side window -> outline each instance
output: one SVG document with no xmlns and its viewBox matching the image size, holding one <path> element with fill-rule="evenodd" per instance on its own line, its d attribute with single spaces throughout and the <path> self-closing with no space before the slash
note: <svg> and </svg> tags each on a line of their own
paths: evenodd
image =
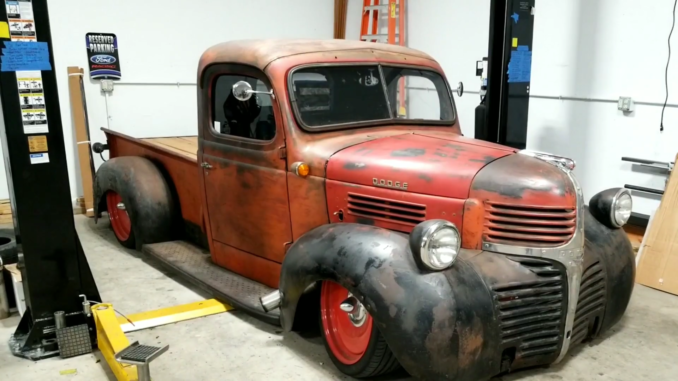
<svg viewBox="0 0 678 381">
<path fill-rule="evenodd" d="M 246 81 L 251 85 L 253 90 L 260 91 L 270 91 L 263 81 L 253 77 L 238 75 L 222 75 L 217 78 L 213 94 L 213 127 L 215 131 L 221 134 L 260 140 L 270 140 L 275 137 L 276 129 L 271 96 L 255 94 L 247 101 L 240 101 L 236 99 L 232 92 L 233 85 L 239 81 Z"/>
</svg>

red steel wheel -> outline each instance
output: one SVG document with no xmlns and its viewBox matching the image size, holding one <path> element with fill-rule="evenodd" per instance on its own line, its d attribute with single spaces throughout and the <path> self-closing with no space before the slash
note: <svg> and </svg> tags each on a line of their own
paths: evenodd
<svg viewBox="0 0 678 381">
<path fill-rule="evenodd" d="M 351 296 L 347 289 L 336 283 L 329 281 L 324 281 L 321 293 L 321 318 L 327 343 L 335 357 L 343 364 L 350 365 L 357 363 L 364 355 L 369 345 L 373 323 L 371 318 L 362 305 L 357 305 L 355 314 L 350 314 L 340 309 L 340 305 Z"/>
<path fill-rule="evenodd" d="M 347 375 L 358 378 L 373 377 L 391 372 L 398 369 L 400 365 L 388 346 L 366 309 L 347 289 L 332 281 L 323 281 L 320 296 L 320 316 L 322 332 L 326 348 L 331 359 L 337 368 Z"/>
<path fill-rule="evenodd" d="M 117 192 L 111 190 L 107 192 L 106 197 L 107 205 L 107 209 L 112 228 L 118 241 L 124 246 L 129 247 L 134 247 L 134 238 L 131 221 L 122 198 Z"/>
</svg>

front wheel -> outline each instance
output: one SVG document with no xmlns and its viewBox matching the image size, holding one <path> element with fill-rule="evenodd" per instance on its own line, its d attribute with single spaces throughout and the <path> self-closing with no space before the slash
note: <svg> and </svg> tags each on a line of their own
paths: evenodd
<svg viewBox="0 0 678 381">
<path fill-rule="evenodd" d="M 120 195 L 116 192 L 110 189 L 106 194 L 107 209 L 112 229 L 119 243 L 125 247 L 135 249 L 135 238 L 130 217 L 127 211 L 127 206 Z"/>
<path fill-rule="evenodd" d="M 347 289 L 332 281 L 323 281 L 320 299 L 322 334 L 326 348 L 331 359 L 337 368 L 347 375 L 358 378 L 373 377 L 391 372 L 398 369 L 400 365 L 369 314 L 364 307 Z"/>
</svg>

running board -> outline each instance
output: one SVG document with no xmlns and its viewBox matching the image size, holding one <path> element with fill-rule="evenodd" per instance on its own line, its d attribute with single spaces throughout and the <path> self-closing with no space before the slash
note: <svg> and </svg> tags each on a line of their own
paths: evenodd
<svg viewBox="0 0 678 381">
<path fill-rule="evenodd" d="M 262 307 L 259 298 L 269 294 L 275 290 L 259 283 L 236 274 L 213 263 L 209 253 L 186 241 L 172 241 L 145 245 L 141 248 L 144 253 L 170 271 L 177 274 L 207 292 L 215 298 L 270 324 L 280 326 L 278 309 L 266 313 Z"/>
</svg>

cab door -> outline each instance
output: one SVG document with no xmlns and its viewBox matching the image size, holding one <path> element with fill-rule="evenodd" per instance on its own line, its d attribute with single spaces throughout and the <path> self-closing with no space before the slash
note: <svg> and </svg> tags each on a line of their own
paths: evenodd
<svg viewBox="0 0 678 381">
<path fill-rule="evenodd" d="M 259 70 L 248 66 L 236 65 L 217 65 L 209 68 L 204 72 L 201 89 L 201 133 L 199 159 L 203 178 L 211 249 L 213 261 L 222 266 L 247 277 L 276 288 L 279 270 L 287 246 L 292 240 L 284 147 L 284 132 L 282 127 L 280 109 L 275 99 L 267 94 L 255 94 L 247 101 L 241 101 L 235 98 L 233 87 L 238 81 L 247 81 L 254 91 L 269 91 L 271 86 L 267 76 Z"/>
</svg>

